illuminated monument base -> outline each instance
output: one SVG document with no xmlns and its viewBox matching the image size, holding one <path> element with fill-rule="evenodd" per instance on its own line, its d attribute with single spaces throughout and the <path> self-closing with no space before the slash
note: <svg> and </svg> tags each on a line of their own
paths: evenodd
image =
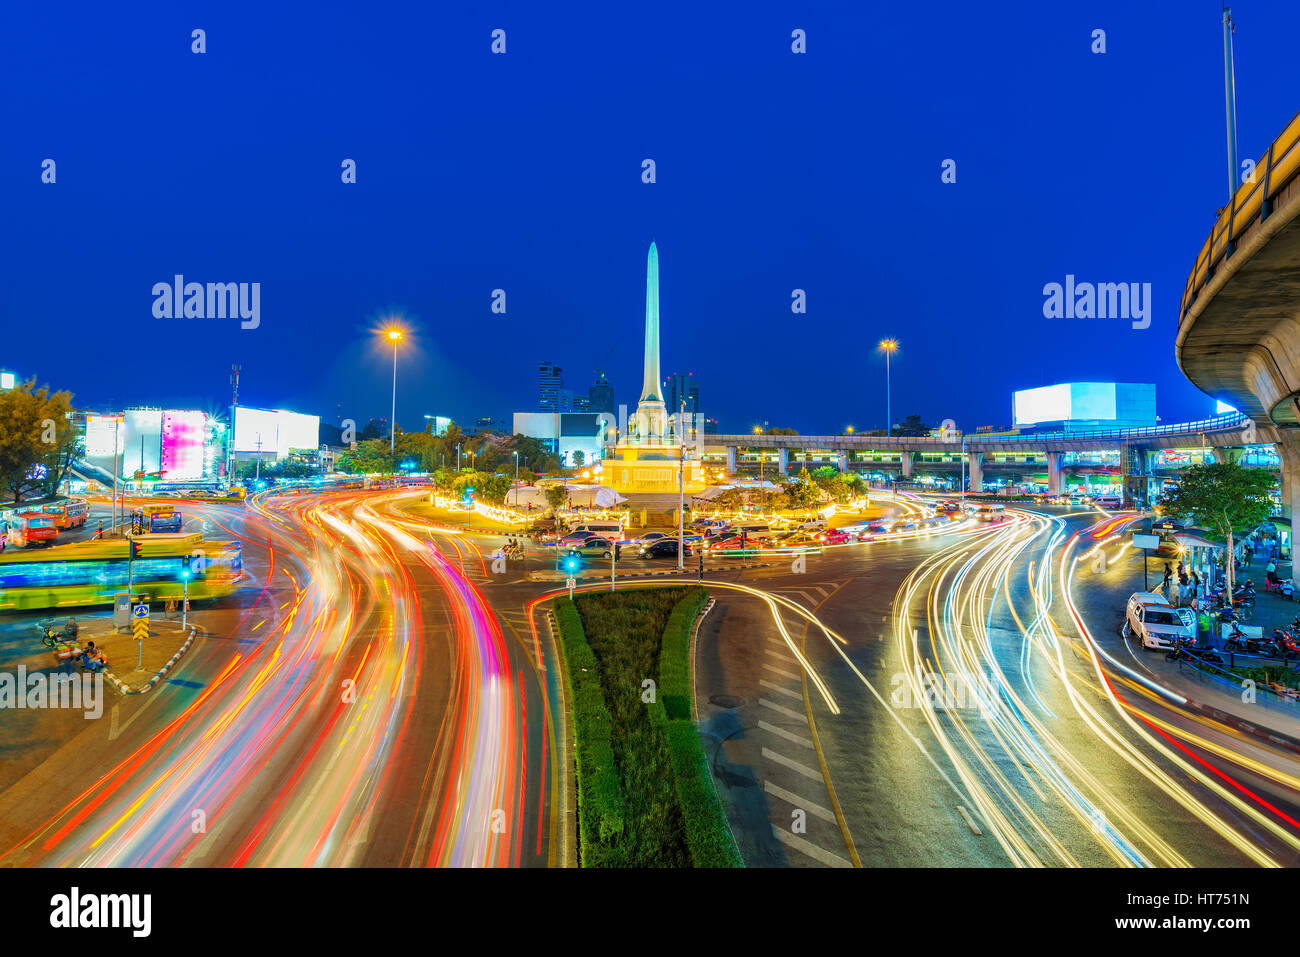
<svg viewBox="0 0 1300 957">
<path fill-rule="evenodd" d="M 677 493 L 679 478 L 678 446 L 619 446 L 614 456 L 603 461 L 602 482 L 621 494 L 652 493 Z M 685 495 L 701 492 L 706 486 L 703 464 L 698 458 L 691 458 L 689 449 L 682 470 Z"/>
<path fill-rule="evenodd" d="M 705 488 L 704 468 L 699 453 L 687 442 L 680 442 L 678 435 L 687 438 L 682 416 L 669 417 L 660 388 L 659 343 L 659 295 L 657 247 L 652 241 L 647 258 L 646 314 L 643 389 L 635 414 L 627 424 L 627 430 L 619 439 L 611 457 L 605 460 L 602 471 L 602 483 L 622 494 L 648 493 L 652 494 L 677 493 L 679 486 L 679 471 L 685 493 L 692 494 Z"/>
</svg>

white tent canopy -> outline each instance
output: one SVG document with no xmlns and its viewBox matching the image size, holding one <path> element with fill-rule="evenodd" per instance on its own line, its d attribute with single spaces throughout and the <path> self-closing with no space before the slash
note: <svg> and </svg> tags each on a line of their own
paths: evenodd
<svg viewBox="0 0 1300 957">
<path fill-rule="evenodd" d="M 574 506 L 605 508 L 612 508 L 627 500 L 612 489 L 604 486 L 586 485 L 564 485 L 568 504 Z M 535 508 L 547 508 L 546 488 L 534 486 L 516 486 L 508 490 L 505 497 L 505 505 L 526 509 L 530 504 Z"/>
</svg>

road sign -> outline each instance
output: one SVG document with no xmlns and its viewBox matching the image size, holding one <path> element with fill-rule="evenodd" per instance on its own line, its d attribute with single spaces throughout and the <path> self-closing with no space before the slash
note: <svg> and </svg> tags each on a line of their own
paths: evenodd
<svg viewBox="0 0 1300 957">
<path fill-rule="evenodd" d="M 576 584 L 576 579 L 572 577 L 567 578 L 565 587 L 571 590 L 575 588 Z"/>
<path fill-rule="evenodd" d="M 132 625 L 132 637 L 139 641 L 148 637 L 148 631 L 149 625 L 147 619 L 138 618 L 133 620 Z"/>
<path fill-rule="evenodd" d="M 132 607 L 132 617 L 135 619 L 146 619 L 146 624 L 149 617 L 149 606 L 146 604 L 138 604 Z"/>
</svg>

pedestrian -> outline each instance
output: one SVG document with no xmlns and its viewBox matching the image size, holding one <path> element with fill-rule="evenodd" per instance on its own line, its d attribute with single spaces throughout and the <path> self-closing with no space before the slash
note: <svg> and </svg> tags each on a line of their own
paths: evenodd
<svg viewBox="0 0 1300 957">
<path fill-rule="evenodd" d="M 698 559 L 698 580 L 702 583 L 704 567 L 704 558 L 703 549 L 701 548 L 697 551 Z"/>
<path fill-rule="evenodd" d="M 1243 567 L 1248 568 L 1251 566 L 1254 550 L 1248 541 L 1243 548 Z"/>
<path fill-rule="evenodd" d="M 1186 605 L 1189 597 L 1190 580 L 1186 572 L 1182 572 L 1179 577 L 1178 600 L 1177 605 L 1180 606 Z"/>
<path fill-rule="evenodd" d="M 103 538 L 103 523 L 100 519 L 94 537 L 95 539 L 100 540 Z"/>
<path fill-rule="evenodd" d="M 1193 571 L 1191 575 L 1191 596 L 1194 604 L 1199 597 L 1200 588 L 1201 584 L 1199 576 L 1197 572 Z"/>
<path fill-rule="evenodd" d="M 1180 558 L 1177 568 L 1177 574 L 1181 579 L 1185 574 L 1185 567 L 1184 563 Z"/>
</svg>

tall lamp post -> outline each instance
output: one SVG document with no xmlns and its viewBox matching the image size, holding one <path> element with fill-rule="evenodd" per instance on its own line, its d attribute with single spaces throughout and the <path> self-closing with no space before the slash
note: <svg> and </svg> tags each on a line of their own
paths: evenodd
<svg viewBox="0 0 1300 957">
<path fill-rule="evenodd" d="M 892 438 L 892 420 L 890 374 L 890 361 L 892 356 L 898 349 L 898 341 L 893 339 L 884 339 L 879 344 L 879 349 L 886 356 L 887 382 L 886 396 L 887 400 L 887 436 Z"/>
<path fill-rule="evenodd" d="M 394 328 L 387 330 L 387 338 L 392 342 L 393 348 L 392 409 L 390 421 L 390 456 L 395 452 L 395 407 L 396 385 L 397 353 L 397 346 L 403 337 L 401 330 Z"/>
<path fill-rule="evenodd" d="M 516 449 L 513 453 L 514 458 L 515 470 L 514 481 L 516 485 L 518 482 L 519 456 L 519 453 Z"/>
</svg>

